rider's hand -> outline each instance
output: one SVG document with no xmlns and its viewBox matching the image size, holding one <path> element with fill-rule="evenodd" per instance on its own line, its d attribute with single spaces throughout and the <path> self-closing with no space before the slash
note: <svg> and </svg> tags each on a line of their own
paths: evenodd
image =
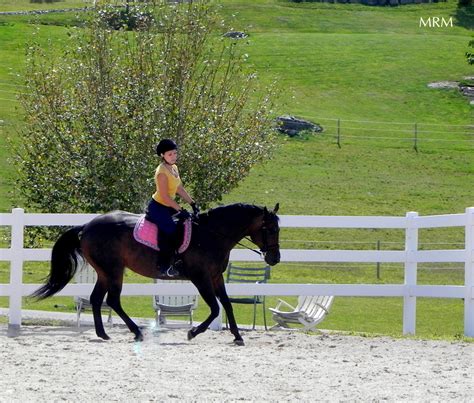
<svg viewBox="0 0 474 403">
<path fill-rule="evenodd" d="M 191 206 L 193 210 L 193 214 L 196 216 L 200 213 L 200 209 L 198 205 L 194 202 L 190 204 L 192 205 Z"/>
<path fill-rule="evenodd" d="M 185 220 L 191 218 L 191 214 L 185 209 L 181 209 L 175 216 L 177 218 L 181 220 Z"/>
</svg>

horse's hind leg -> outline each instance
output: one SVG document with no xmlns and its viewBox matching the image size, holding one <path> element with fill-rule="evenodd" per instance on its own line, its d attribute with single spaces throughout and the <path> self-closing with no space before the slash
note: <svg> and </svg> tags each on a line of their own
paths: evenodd
<svg viewBox="0 0 474 403">
<path fill-rule="evenodd" d="M 109 340 L 110 338 L 106 333 L 103 324 L 101 312 L 101 308 L 105 295 L 107 292 L 106 280 L 99 276 L 92 293 L 90 297 L 90 301 L 92 306 L 94 321 L 95 328 L 97 336 L 105 340 Z"/>
<path fill-rule="evenodd" d="M 219 311 L 220 309 L 212 285 L 211 281 L 203 279 L 201 282 L 197 283 L 193 282 L 197 288 L 200 294 L 211 310 L 209 317 L 198 326 L 191 329 L 188 333 L 188 341 L 195 337 L 199 334 L 207 330 L 212 321 L 219 315 Z"/>
<path fill-rule="evenodd" d="M 125 323 L 127 325 L 131 332 L 135 334 L 135 341 L 142 341 L 143 337 L 142 333 L 138 326 L 134 323 L 132 319 L 126 314 L 121 305 L 120 296 L 122 290 L 123 278 L 123 268 L 122 271 L 122 277 L 111 280 L 108 288 L 107 303 L 120 317 Z"/>
</svg>

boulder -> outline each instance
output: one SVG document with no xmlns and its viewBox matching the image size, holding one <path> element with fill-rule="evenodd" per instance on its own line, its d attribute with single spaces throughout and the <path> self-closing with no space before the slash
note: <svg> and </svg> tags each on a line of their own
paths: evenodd
<svg viewBox="0 0 474 403">
<path fill-rule="evenodd" d="M 230 31 L 222 35 L 225 37 L 227 37 L 235 39 L 243 39 L 248 37 L 249 36 L 247 33 L 239 31 Z"/>
<path fill-rule="evenodd" d="M 318 133 L 323 131 L 323 127 L 318 124 L 314 123 L 292 116 L 285 115 L 276 118 L 277 126 L 277 130 L 288 135 L 288 136 L 293 137 L 297 135 L 303 131 L 308 131 Z"/>
<path fill-rule="evenodd" d="M 463 84 L 460 84 L 459 87 L 460 90 L 463 95 L 469 97 L 470 99 L 474 99 L 474 86 L 467 85 Z"/>
<path fill-rule="evenodd" d="M 439 82 L 435 82 L 429 83 L 427 84 L 428 88 L 441 89 L 450 89 L 457 88 L 459 85 L 459 83 L 455 81 L 441 81 Z"/>
<path fill-rule="evenodd" d="M 468 79 L 469 83 L 462 83 L 455 81 L 447 81 L 433 82 L 426 85 L 430 88 L 439 89 L 458 89 L 462 95 L 466 96 L 469 100 L 471 105 L 473 105 L 474 97 L 474 83 L 470 81 L 471 77 L 465 77 L 463 78 Z"/>
</svg>

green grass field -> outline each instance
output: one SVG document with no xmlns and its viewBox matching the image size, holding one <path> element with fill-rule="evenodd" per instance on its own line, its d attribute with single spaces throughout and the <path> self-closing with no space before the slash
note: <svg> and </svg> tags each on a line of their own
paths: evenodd
<svg viewBox="0 0 474 403">
<path fill-rule="evenodd" d="M 16 11 L 43 10 L 59 9 L 70 8 L 80 8 L 90 6 L 94 3 L 93 0 L 58 0 L 50 2 L 43 1 L 42 3 L 33 3 L 29 0 L 0 0 L 0 12 L 3 11 L 7 12 Z"/>
<path fill-rule="evenodd" d="M 467 64 L 464 57 L 473 29 L 473 9 L 458 10 L 455 2 L 382 8 L 355 5 L 304 3 L 298 4 L 277 0 L 237 1 L 225 0 L 222 4 L 221 14 L 232 19 L 233 28 L 250 33 L 245 51 L 249 56 L 249 63 L 264 83 L 276 82 L 280 92 L 274 115 L 291 114 L 310 119 L 323 125 L 324 134 L 291 139 L 279 136 L 279 147 L 273 159 L 257 167 L 224 199 L 225 203 L 241 201 L 272 206 L 279 201 L 281 214 L 351 215 L 404 215 L 408 211 L 418 211 L 421 215 L 459 213 L 474 204 L 474 163 L 473 110 L 468 101 L 455 90 L 433 90 L 426 86 L 431 81 L 458 80 L 474 75 L 473 67 Z M 9 160 L 12 153 L 7 137 L 14 141 L 22 123 L 22 113 L 15 95 L 21 90 L 25 43 L 34 35 L 49 46 L 60 49 L 67 40 L 68 26 L 78 24 L 74 12 L 41 16 L 0 16 L 0 198 L 0 213 L 23 205 L 14 187 L 15 169 Z M 324 323 L 324 328 L 374 333 L 401 334 L 402 299 L 337 298 L 332 313 Z M 401 267 L 382 265 L 382 280 L 376 280 L 374 266 L 353 265 L 347 266 L 279 264 L 273 271 L 272 281 L 286 283 L 351 283 L 404 282 Z M 348 248 L 374 248 L 377 240 L 389 247 L 403 248 L 403 235 L 400 231 L 362 230 L 295 230 L 283 229 L 281 247 Z M 426 337 L 462 335 L 462 301 L 418 299 L 418 334 Z M 463 269 L 453 264 L 419 268 L 419 280 L 427 284 L 463 284 Z M 425 230 L 420 233 L 421 248 L 449 248 L 464 241 L 464 233 L 458 230 Z M 126 309 L 134 316 L 152 316 L 151 298 L 126 298 Z M 418 19 L 430 16 L 453 18 L 454 27 L 420 28 Z M 72 298 L 56 298 L 40 304 L 27 302 L 25 308 L 54 309 L 54 304 L 72 309 Z M 46 274 L 46 266 L 28 264 L 26 280 L 35 283 Z M 33 8 L 26 0 L 17 2 L 0 0 L 0 11 Z M 252 312 L 239 306 L 236 314 L 240 323 L 249 323 Z M 84 1 L 53 3 L 52 7 L 81 7 Z M 8 281 L 8 266 L 1 263 L 0 282 Z M 413 150 L 415 122 L 418 130 L 418 153 Z M 336 145 L 337 119 L 340 119 L 340 148 Z M 202 302 L 196 318 L 202 319 L 207 312 Z M 276 297 L 268 300 L 269 307 L 276 303 Z M 39 22 L 39 32 L 32 22 Z"/>
</svg>

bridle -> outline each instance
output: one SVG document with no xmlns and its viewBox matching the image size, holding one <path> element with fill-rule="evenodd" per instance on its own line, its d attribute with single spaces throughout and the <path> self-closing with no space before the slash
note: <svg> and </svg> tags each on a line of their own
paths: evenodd
<svg viewBox="0 0 474 403">
<path fill-rule="evenodd" d="M 271 245 L 268 245 L 268 231 L 267 224 L 265 220 L 265 215 L 264 215 L 261 229 L 262 233 L 262 247 L 258 250 L 254 249 L 242 244 L 238 241 L 237 244 L 258 254 L 262 257 L 264 258 L 268 252 L 272 250 L 273 249 L 278 249 L 279 247 L 279 243 L 275 243 Z M 245 239 L 253 243 L 255 243 L 248 237 L 244 237 L 244 239 Z"/>
</svg>

